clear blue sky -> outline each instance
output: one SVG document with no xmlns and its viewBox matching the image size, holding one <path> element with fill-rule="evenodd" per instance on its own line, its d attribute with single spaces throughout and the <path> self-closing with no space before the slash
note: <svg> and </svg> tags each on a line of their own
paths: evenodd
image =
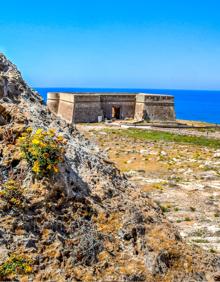
<svg viewBox="0 0 220 282">
<path fill-rule="evenodd" d="M 14 63 L 18 65 L 25 78 L 32 86 L 91 87 L 142 88 L 171 88 L 194 89 L 220 89 L 220 0 L 58 0 L 12 0 L 1 2 L 0 31 L 0 48 Z"/>
</svg>

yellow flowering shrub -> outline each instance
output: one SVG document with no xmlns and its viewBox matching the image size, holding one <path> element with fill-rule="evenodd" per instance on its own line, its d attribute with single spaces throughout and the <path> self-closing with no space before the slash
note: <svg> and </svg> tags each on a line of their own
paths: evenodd
<svg viewBox="0 0 220 282">
<path fill-rule="evenodd" d="M 2 185 L 0 192 L 0 198 L 8 205 L 6 206 L 13 207 L 22 208 L 24 205 L 24 198 L 22 189 L 19 183 L 11 179 L 10 179 Z"/>
<path fill-rule="evenodd" d="M 53 173 L 57 173 L 59 171 L 58 166 L 59 163 L 63 162 L 63 158 L 65 151 L 64 145 L 66 144 L 62 136 L 56 134 L 54 130 L 50 129 L 51 130 L 45 131 L 40 128 L 33 132 L 32 128 L 28 128 L 22 135 L 22 136 L 18 138 L 18 144 L 20 148 L 22 153 L 22 157 L 26 159 L 28 163 L 31 167 L 33 172 L 39 177 L 43 177 Z"/>
<path fill-rule="evenodd" d="M 1 266 L 0 264 L 0 278 L 5 278 L 10 275 L 24 274 L 28 274 L 32 272 L 32 262 L 30 259 L 20 256 L 13 254 L 15 255 L 11 255 Z"/>
</svg>

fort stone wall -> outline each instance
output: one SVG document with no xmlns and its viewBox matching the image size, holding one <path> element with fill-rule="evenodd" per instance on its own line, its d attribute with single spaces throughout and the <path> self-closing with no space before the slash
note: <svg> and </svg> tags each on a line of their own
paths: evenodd
<svg viewBox="0 0 220 282">
<path fill-rule="evenodd" d="M 58 111 L 60 99 L 60 93 L 54 93 L 56 92 L 50 93 L 51 92 L 47 93 L 47 105 L 51 112 L 55 113 L 53 114 L 58 114 Z"/>
<path fill-rule="evenodd" d="M 74 100 L 74 109 L 73 120 L 75 123 L 92 122 L 98 122 L 98 118 L 99 116 L 103 116 L 103 111 L 101 107 L 100 99 L 100 95 L 93 95 L 90 94 L 86 95 L 75 95 Z"/>
<path fill-rule="evenodd" d="M 58 116 L 65 120 L 69 123 L 71 123 L 73 122 L 74 104 L 74 95 L 70 95 L 66 93 L 51 93 L 51 92 L 47 94 L 47 105 L 51 112 L 52 112 Z"/>
<path fill-rule="evenodd" d="M 132 95 L 120 94 L 121 95 L 114 94 L 110 94 L 106 95 L 102 94 L 101 96 L 100 94 L 101 103 L 101 107 L 103 110 L 103 114 L 104 118 L 110 119 L 115 118 L 113 112 L 114 107 L 116 111 L 118 110 L 119 119 L 132 118 L 134 117 L 135 103 L 136 99 L 136 95 Z"/>
<path fill-rule="evenodd" d="M 141 93 L 137 94 L 119 93 L 48 93 L 47 105 L 52 112 L 65 120 L 69 123 L 97 122 L 99 116 L 108 119 L 123 119 L 130 118 L 138 121 L 142 120 L 166 122 L 175 121 L 174 96 Z"/>
<path fill-rule="evenodd" d="M 175 121 L 174 99 L 174 97 L 169 95 L 140 94 L 136 97 L 135 118 L 135 119 L 139 120 L 144 119 L 142 120 L 157 121 Z"/>
<path fill-rule="evenodd" d="M 58 111 L 57 115 L 68 122 L 69 123 L 75 122 L 74 121 L 74 101 L 75 99 L 74 95 L 70 95 L 65 93 L 60 93 L 60 97 Z"/>
</svg>

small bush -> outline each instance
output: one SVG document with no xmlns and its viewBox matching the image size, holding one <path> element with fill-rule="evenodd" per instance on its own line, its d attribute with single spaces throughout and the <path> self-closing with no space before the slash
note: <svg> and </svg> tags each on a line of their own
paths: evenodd
<svg viewBox="0 0 220 282">
<path fill-rule="evenodd" d="M 10 207 L 13 206 L 20 208 L 22 208 L 24 204 L 24 200 L 23 193 L 22 189 L 19 183 L 11 179 L 10 179 L 2 185 L 2 189 L 0 191 L 0 198 L 10 206 Z"/>
<path fill-rule="evenodd" d="M 18 140 L 18 144 L 20 148 L 22 153 L 22 157 L 26 159 L 28 163 L 31 167 L 33 172 L 40 178 L 47 176 L 53 173 L 57 173 L 59 171 L 58 166 L 59 163 L 63 162 L 63 158 L 65 151 L 64 146 L 65 142 L 62 137 L 55 134 L 54 130 L 44 131 L 41 129 L 35 130 L 37 131 L 33 133 L 31 128 L 28 128 L 22 135 Z"/>
<path fill-rule="evenodd" d="M 167 206 L 160 205 L 160 207 L 163 213 L 170 212 L 170 208 Z"/>
<path fill-rule="evenodd" d="M 205 239 L 196 239 L 194 240 L 193 241 L 193 242 L 198 243 L 209 243 L 209 241 Z"/>
<path fill-rule="evenodd" d="M 24 274 L 28 274 L 32 272 L 32 269 L 31 264 L 32 264 L 31 260 L 23 257 L 22 256 L 12 255 L 0 266 L 0 277 L 2 278 L 6 277 L 10 275 Z"/>
</svg>

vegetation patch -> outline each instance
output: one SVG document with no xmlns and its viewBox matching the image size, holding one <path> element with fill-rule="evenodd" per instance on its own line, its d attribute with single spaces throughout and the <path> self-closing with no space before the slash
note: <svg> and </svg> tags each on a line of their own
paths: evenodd
<svg viewBox="0 0 220 282">
<path fill-rule="evenodd" d="M 159 131 L 155 131 L 136 129 L 122 129 L 118 130 L 106 129 L 104 130 L 106 131 L 113 134 L 117 134 L 122 136 L 129 137 L 136 139 L 144 140 L 149 141 L 159 141 L 172 142 L 189 144 L 201 146 L 205 146 L 215 148 L 219 148 L 220 146 L 220 140 L 208 138 L 201 136 L 192 136 L 182 135 L 166 132 Z"/>
<path fill-rule="evenodd" d="M 185 217 L 184 221 L 190 222 L 191 220 L 192 222 L 192 219 L 188 217 Z"/>
<path fill-rule="evenodd" d="M 12 254 L 0 267 L 0 278 L 4 278 L 10 275 L 27 274 L 31 273 L 32 271 L 32 261 L 29 259 L 21 256 L 13 255 Z"/>
<path fill-rule="evenodd" d="M 22 208 L 24 205 L 24 201 L 23 190 L 20 185 L 21 184 L 15 181 L 16 180 L 9 179 L 8 181 L 3 184 L 1 189 L 0 192 L 0 198 L 8 205 L 6 206 L 13 207 Z"/>
<path fill-rule="evenodd" d="M 198 243 L 209 243 L 209 241 L 205 239 L 194 239 L 193 242 Z"/>
<path fill-rule="evenodd" d="M 18 144 L 20 148 L 23 158 L 26 159 L 32 170 L 36 175 L 40 178 L 47 176 L 53 173 L 57 173 L 59 171 L 58 164 L 63 162 L 63 158 L 65 151 L 64 146 L 65 142 L 62 136 L 56 135 L 55 131 L 51 129 L 49 131 L 45 131 L 41 128 L 33 132 L 31 128 L 27 128 L 26 132 L 22 133 L 22 136 L 18 138 Z"/>
<path fill-rule="evenodd" d="M 159 205 L 163 213 L 170 212 L 170 206 L 169 205 L 167 206 Z"/>
</svg>

